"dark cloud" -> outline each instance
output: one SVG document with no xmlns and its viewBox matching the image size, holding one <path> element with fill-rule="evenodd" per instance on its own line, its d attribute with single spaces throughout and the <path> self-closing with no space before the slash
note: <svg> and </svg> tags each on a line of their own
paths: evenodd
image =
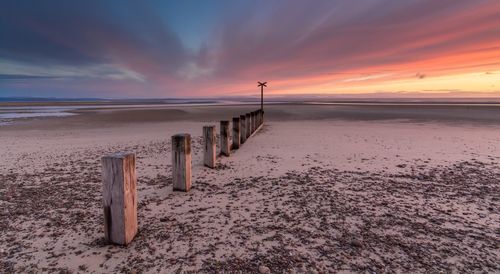
<svg viewBox="0 0 500 274">
<path fill-rule="evenodd" d="M 332 83 L 350 85 L 387 80 L 396 80 L 403 75 L 421 83 L 427 80 L 426 75 L 438 76 L 450 71 L 494 71 L 499 65 L 492 56 L 497 56 L 500 27 L 500 2 L 496 0 L 334 0 L 293 1 L 289 0 L 259 1 L 213 1 L 201 4 L 188 4 L 184 6 L 180 2 L 116 0 L 76 1 L 57 0 L 0 0 L 0 80 L 23 80 L 23 86 L 0 86 L 0 91 L 24 88 L 81 92 L 87 90 L 141 96 L 197 95 L 244 92 L 253 87 L 256 80 L 271 80 L 283 90 Z M 209 9 L 213 15 L 204 14 Z"/>
<path fill-rule="evenodd" d="M 39 1 L 35 0 L 29 1 L 22 0 L 18 1 L 2 1 L 0 14 L 0 59 L 43 65 L 61 64 L 68 65 L 116 64 L 146 73 L 169 73 L 183 65 L 188 55 L 179 38 L 164 22 L 151 6 L 147 2 L 131 1 L 67 1 L 59 0 Z"/>
<path fill-rule="evenodd" d="M 272 1 L 265 8 L 258 6 L 245 10 L 222 28 L 218 48 L 217 71 L 221 76 L 242 77 L 253 77 L 259 73 L 281 77 L 311 75 L 321 73 L 343 72 L 348 70 L 406 63 L 465 49 L 486 42 L 498 41 L 494 33 L 500 31 L 500 19 L 498 15 L 498 8 L 492 8 L 494 1 L 441 0 L 415 0 L 399 1 L 385 0 L 373 1 L 362 0 L 358 1 L 314 1 L 312 5 L 310 1 Z"/>
</svg>

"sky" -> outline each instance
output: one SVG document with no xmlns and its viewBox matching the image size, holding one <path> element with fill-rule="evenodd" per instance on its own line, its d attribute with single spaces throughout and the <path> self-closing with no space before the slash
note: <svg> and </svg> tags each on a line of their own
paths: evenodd
<svg viewBox="0 0 500 274">
<path fill-rule="evenodd" d="M 410 95 L 435 97 L 500 97 L 500 1 L 496 0 L 296 0 L 280 0 L 142 1 L 112 0 L 86 1 L 45 0 L 0 0 L 0 97 L 143 98 L 250 96 L 258 94 L 257 81 L 268 81 L 267 95 L 325 95 L 406 96 Z"/>
</svg>

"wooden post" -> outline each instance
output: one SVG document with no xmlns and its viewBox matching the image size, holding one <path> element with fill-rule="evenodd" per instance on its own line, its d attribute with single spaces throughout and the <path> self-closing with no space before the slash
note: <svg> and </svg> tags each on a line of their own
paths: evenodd
<svg viewBox="0 0 500 274">
<path fill-rule="evenodd" d="M 230 138 L 229 121 L 220 121 L 220 138 L 221 154 L 226 156 L 230 156 Z"/>
<path fill-rule="evenodd" d="M 215 168 L 216 158 L 216 141 L 215 126 L 204 126 L 203 129 L 204 151 L 204 165 L 211 168 Z"/>
<path fill-rule="evenodd" d="M 262 126 L 263 122 L 263 111 L 261 110 L 259 111 L 260 115 L 260 123 Z"/>
<path fill-rule="evenodd" d="M 250 122 L 251 118 L 249 117 L 251 117 L 249 113 L 247 113 L 245 114 L 246 120 L 246 138 L 247 140 L 250 136 L 252 132 L 251 131 L 251 126 Z"/>
<path fill-rule="evenodd" d="M 258 126 L 257 111 L 255 111 L 253 112 L 254 120 L 254 132 L 257 130 Z"/>
<path fill-rule="evenodd" d="M 256 131 L 259 126 L 259 111 L 257 111 L 255 112 L 256 122 Z"/>
<path fill-rule="evenodd" d="M 241 128 L 240 137 L 240 145 L 244 144 L 246 141 L 247 137 L 246 132 L 247 132 L 246 125 L 246 116 L 244 115 L 240 115 L 240 130 Z"/>
<path fill-rule="evenodd" d="M 232 140 L 232 149 L 238 149 L 240 146 L 240 123 L 240 117 L 233 117 L 232 121 L 233 125 Z"/>
<path fill-rule="evenodd" d="M 126 245 L 131 242 L 137 233 L 138 229 L 137 216 L 137 183 L 135 161 L 135 155 L 132 153 L 118 153 L 107 156 L 101 158 L 102 166 L 103 198 L 105 239 L 108 242 L 121 245 Z"/>
<path fill-rule="evenodd" d="M 255 130 L 255 118 L 253 110 L 251 113 L 250 111 L 250 120 L 251 134 L 253 134 Z"/>
<path fill-rule="evenodd" d="M 255 126 L 254 124 L 255 130 L 253 131 L 257 130 L 258 126 L 259 128 L 259 118 L 258 111 L 254 111 L 253 114 L 253 115 L 255 118 Z"/>
<path fill-rule="evenodd" d="M 258 110 L 257 113 L 258 127 L 261 125 L 261 110 Z"/>
<path fill-rule="evenodd" d="M 190 134 L 179 134 L 172 136 L 172 165 L 173 191 L 184 191 L 186 192 L 190 190 L 192 184 L 191 181 L 191 164 L 192 160 L 191 153 L 191 138 Z"/>
<path fill-rule="evenodd" d="M 256 111 L 254 111 L 254 132 L 257 130 L 258 126 L 258 112 Z"/>
<path fill-rule="evenodd" d="M 254 130 L 255 132 L 258 127 L 258 114 L 257 116 L 258 112 L 256 111 L 254 111 Z"/>
</svg>

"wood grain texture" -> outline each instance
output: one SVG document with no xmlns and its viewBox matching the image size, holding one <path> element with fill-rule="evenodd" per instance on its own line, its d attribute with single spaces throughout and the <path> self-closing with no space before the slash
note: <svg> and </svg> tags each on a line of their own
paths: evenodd
<svg viewBox="0 0 500 274">
<path fill-rule="evenodd" d="M 255 127 L 254 126 L 255 121 L 254 116 L 254 112 L 250 112 L 250 136 L 254 131 Z"/>
<path fill-rule="evenodd" d="M 122 245 L 126 245 L 131 242 L 137 233 L 138 228 L 137 221 L 137 182 L 135 162 L 135 155 L 132 153 L 116 153 L 102 158 L 102 171 L 103 193 L 104 220 L 105 238 L 108 242 Z"/>
<path fill-rule="evenodd" d="M 252 112 L 253 119 L 252 117 L 253 123 L 253 131 L 254 133 L 257 127 L 257 114 L 255 110 L 254 112 Z"/>
<path fill-rule="evenodd" d="M 179 134 L 172 136 L 172 165 L 173 191 L 184 191 L 186 192 L 190 190 L 192 185 L 191 178 L 191 166 L 192 162 L 191 149 L 191 138 L 190 134 Z"/>
<path fill-rule="evenodd" d="M 255 121 L 254 126 L 255 129 L 253 130 L 255 131 L 259 125 L 258 120 L 258 111 L 255 111 L 254 113 L 254 117 Z"/>
<path fill-rule="evenodd" d="M 215 126 L 204 126 L 203 128 L 203 132 L 204 154 L 204 165 L 211 168 L 215 168 L 216 160 L 216 141 Z"/>
<path fill-rule="evenodd" d="M 240 115 L 240 146 L 246 142 L 246 116 L 244 115 Z"/>
<path fill-rule="evenodd" d="M 258 126 L 258 111 L 254 111 L 254 132 L 255 130 Z"/>
<path fill-rule="evenodd" d="M 228 156 L 230 156 L 230 128 L 229 130 L 230 122 L 228 121 L 220 121 L 220 141 L 221 155 Z"/>
<path fill-rule="evenodd" d="M 250 136 L 252 132 L 251 133 L 250 120 L 250 114 L 248 113 L 246 114 L 245 115 L 245 119 L 246 117 L 245 121 L 246 125 L 245 124 L 246 133 L 245 131 L 246 135 L 246 139 L 248 139 Z"/>
<path fill-rule="evenodd" d="M 232 149 L 238 149 L 240 146 L 241 137 L 240 134 L 240 117 L 233 117 L 232 120 Z"/>
</svg>

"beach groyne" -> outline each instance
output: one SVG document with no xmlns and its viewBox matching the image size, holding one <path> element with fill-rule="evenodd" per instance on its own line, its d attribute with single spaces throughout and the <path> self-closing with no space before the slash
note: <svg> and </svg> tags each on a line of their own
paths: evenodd
<svg viewBox="0 0 500 274">
<path fill-rule="evenodd" d="M 128 245 L 138 233 L 137 208 L 137 191 L 136 158 L 134 153 L 121 152 L 105 156 L 101 159 L 102 165 L 103 200 L 105 240 L 109 243 L 121 245 Z M 245 142 L 259 131 L 263 125 L 263 117 L 264 113 L 261 109 L 232 118 L 232 131 L 229 120 L 221 120 L 219 140 L 220 154 L 216 155 L 217 148 L 216 125 L 209 125 L 203 126 L 203 166 L 216 169 L 218 156 L 231 157 L 231 150 L 238 150 Z M 182 133 L 171 136 L 172 152 L 172 174 L 173 190 L 186 192 L 190 191 L 192 184 L 192 157 L 191 134 Z"/>
</svg>

